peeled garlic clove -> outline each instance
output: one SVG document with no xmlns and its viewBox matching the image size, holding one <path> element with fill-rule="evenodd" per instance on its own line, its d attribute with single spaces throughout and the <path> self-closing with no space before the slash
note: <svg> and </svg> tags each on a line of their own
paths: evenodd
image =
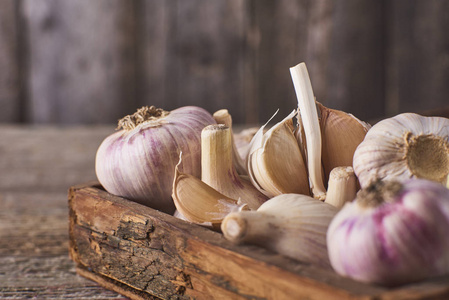
<svg viewBox="0 0 449 300">
<path fill-rule="evenodd" d="M 359 180 L 362 187 L 365 187 L 377 179 L 393 180 L 404 180 L 410 178 L 422 178 L 432 180 L 446 185 L 448 181 L 449 169 L 449 119 L 438 117 L 425 117 L 412 113 L 404 113 L 394 117 L 382 120 L 373 126 L 368 132 L 364 140 L 357 148 L 354 154 L 353 165 L 355 173 Z"/>
<path fill-rule="evenodd" d="M 245 164 L 245 160 L 241 157 L 236 145 L 234 135 L 232 128 L 232 118 L 227 109 L 223 109 L 216 111 L 213 115 L 213 116 L 218 125 L 219 124 L 223 124 L 228 127 L 229 127 L 231 132 L 233 161 L 235 167 L 238 174 L 243 175 L 247 175 L 247 172 Z"/>
<path fill-rule="evenodd" d="M 280 122 L 272 127 L 264 134 L 256 134 L 248 156 L 248 172 L 253 184 L 270 197 L 286 193 L 296 193 L 309 195 L 309 183 L 305 164 L 301 152 L 294 134 L 293 118 L 297 112 L 294 111 Z"/>
<path fill-rule="evenodd" d="M 312 193 L 315 199 L 324 200 L 326 195 L 326 191 L 323 180 L 323 174 L 321 158 L 322 146 L 320 128 L 313 90 L 305 63 L 301 63 L 289 69 L 290 71 L 297 97 L 299 110 L 306 139 L 308 172 L 312 188 Z"/>
<path fill-rule="evenodd" d="M 331 264 L 337 273 L 360 281 L 390 286 L 408 283 L 440 275 L 449 274 L 449 240 L 448 236 L 449 220 L 449 190 L 443 186 L 431 181 L 419 179 L 409 179 L 401 183 L 397 182 L 377 181 L 358 193 L 357 200 L 346 204 L 333 219 L 329 227 L 327 235 L 327 242 Z"/>
<path fill-rule="evenodd" d="M 267 201 L 256 211 L 245 211 L 229 214 L 222 222 L 221 229 L 227 239 L 237 243 L 248 243 L 260 246 L 272 251 L 300 261 L 310 263 L 325 268 L 330 268 L 326 242 L 326 233 L 329 224 L 338 210 L 334 207 L 305 195 L 293 194 L 283 194 Z"/>
<path fill-rule="evenodd" d="M 329 176 L 329 182 L 325 202 L 334 206 L 339 209 L 347 202 L 351 202 L 356 198 L 357 188 L 357 181 L 352 167 L 349 166 L 345 167 L 337 167 L 332 170 Z"/>
<path fill-rule="evenodd" d="M 335 167 L 346 166 L 352 166 L 354 153 L 357 147 L 363 140 L 371 125 L 361 121 L 352 115 L 341 111 L 328 108 L 320 103 L 317 103 L 320 111 L 320 123 L 322 142 L 322 161 L 325 174 L 325 179 L 329 181 L 329 174 Z"/>
<path fill-rule="evenodd" d="M 252 209 L 256 209 L 264 202 L 269 199 L 254 187 L 250 181 L 244 179 L 238 175 L 234 166 L 233 161 L 232 133 L 230 128 L 223 124 L 217 124 L 205 127 L 202 131 L 201 136 L 201 180 L 222 194 L 233 199 L 240 199 Z"/>
<path fill-rule="evenodd" d="M 175 175 L 173 185 L 173 193 L 172 197 L 174 201 L 177 210 L 184 219 L 197 224 L 210 224 L 213 228 L 216 224 L 220 224 L 225 216 L 230 213 L 235 211 L 246 210 L 248 207 L 239 203 L 238 201 L 225 196 L 197 178 L 191 175 L 180 172 L 178 166 L 176 166 Z"/>
</svg>

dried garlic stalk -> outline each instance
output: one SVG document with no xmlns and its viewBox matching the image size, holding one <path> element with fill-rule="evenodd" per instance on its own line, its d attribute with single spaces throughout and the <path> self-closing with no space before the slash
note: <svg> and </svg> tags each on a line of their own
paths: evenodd
<svg viewBox="0 0 449 300">
<path fill-rule="evenodd" d="M 312 188 L 313 197 L 323 201 L 326 196 L 326 190 L 323 181 L 323 177 L 321 161 L 321 153 L 322 149 L 321 144 L 321 134 L 316 106 L 311 83 L 305 63 L 301 63 L 290 69 L 298 101 L 298 105 L 305 134 L 306 139 L 307 151 L 308 156 L 307 161 L 310 181 Z"/>
</svg>

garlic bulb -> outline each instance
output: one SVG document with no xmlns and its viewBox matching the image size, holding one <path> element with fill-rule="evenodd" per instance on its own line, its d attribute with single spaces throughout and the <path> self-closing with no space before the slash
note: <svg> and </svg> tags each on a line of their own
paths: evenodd
<svg viewBox="0 0 449 300">
<path fill-rule="evenodd" d="M 211 114 L 201 108 L 191 106 L 179 108 L 170 112 L 152 106 L 139 109 L 135 114 L 127 116 L 119 121 L 119 127 L 124 128 L 108 136 L 101 144 L 96 155 L 96 170 L 97 178 L 106 190 L 111 193 L 169 213 L 173 212 L 175 208 L 171 196 L 175 167 L 178 161 L 179 153 L 183 151 L 183 171 L 196 176 L 200 176 L 201 166 L 201 154 L 200 137 L 201 131 L 205 126 L 216 123 Z"/>
<path fill-rule="evenodd" d="M 423 178 L 447 184 L 449 171 L 449 119 L 438 117 L 425 117 L 412 113 L 405 113 L 383 120 L 374 125 L 368 132 L 364 140 L 357 148 L 354 154 L 353 167 L 362 187 L 366 187 L 371 182 L 377 179 L 394 180 L 401 180 L 409 178 Z"/>
<path fill-rule="evenodd" d="M 356 201 L 346 204 L 334 218 L 328 229 L 327 238 L 330 260 L 333 268 L 341 275 L 365 282 L 391 286 L 420 280 L 449 273 L 449 190 L 440 184 L 421 179 L 409 179 L 401 183 L 396 181 L 377 181 L 359 192 Z"/>
<path fill-rule="evenodd" d="M 337 211 L 335 207 L 317 200 L 309 196 L 297 194 L 284 194 L 275 197 L 262 204 L 257 211 L 246 211 L 231 213 L 224 218 L 221 228 L 226 238 L 237 243 L 247 243 L 254 244 L 275 252 L 303 262 L 311 263 L 324 268 L 330 268 L 330 266 L 326 244 L 326 232 L 329 224 Z"/>
<path fill-rule="evenodd" d="M 183 173 L 178 169 L 181 164 L 181 159 L 175 169 L 175 174 L 173 184 L 173 198 L 176 208 L 176 217 L 186 220 L 196 224 L 203 225 L 214 228 L 219 228 L 223 218 L 231 212 L 245 210 L 249 210 L 248 206 L 239 202 L 220 193 L 199 179 L 191 175 Z"/>
<path fill-rule="evenodd" d="M 251 182 L 239 176 L 233 163 L 233 150 L 232 133 L 230 128 L 223 124 L 213 124 L 205 127 L 201 133 L 201 180 L 224 195 L 233 199 L 238 199 L 247 204 L 251 209 L 255 210 L 264 202 L 268 199 L 267 197 L 255 188 Z"/>
<path fill-rule="evenodd" d="M 286 193 L 295 193 L 309 195 L 309 183 L 307 175 L 307 169 L 295 136 L 293 123 L 293 119 L 297 112 L 294 111 L 283 120 L 272 127 L 265 133 L 263 132 L 265 125 L 261 127 L 252 140 L 248 156 L 248 173 L 252 183 L 262 192 L 270 198 L 274 196 Z"/>
</svg>

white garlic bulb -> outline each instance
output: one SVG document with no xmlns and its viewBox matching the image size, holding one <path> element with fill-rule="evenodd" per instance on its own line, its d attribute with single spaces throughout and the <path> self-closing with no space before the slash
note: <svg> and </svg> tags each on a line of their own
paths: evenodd
<svg viewBox="0 0 449 300">
<path fill-rule="evenodd" d="M 257 245 L 278 253 L 303 262 L 311 263 L 324 268 L 330 268 L 330 266 L 326 244 L 326 232 L 330 222 L 338 210 L 334 206 L 324 203 L 309 196 L 298 194 L 282 194 L 271 199 L 261 205 L 257 211 L 244 211 L 231 213 L 224 218 L 221 228 L 225 237 L 230 240 L 237 243 L 248 243 Z"/>
<path fill-rule="evenodd" d="M 404 113 L 394 117 L 383 120 L 374 125 L 368 132 L 363 141 L 357 148 L 354 154 L 353 163 L 354 171 L 360 182 L 361 186 L 365 187 L 376 179 L 395 180 L 401 180 L 409 178 L 423 178 L 447 184 L 449 169 L 449 119 L 438 117 L 425 117 L 412 113 Z"/>
<path fill-rule="evenodd" d="M 331 264 L 337 273 L 360 281 L 390 286 L 407 283 L 449 273 L 449 190 L 440 184 L 428 180 L 418 179 L 409 179 L 403 182 L 394 182 L 378 181 L 359 192 L 356 201 L 347 203 L 333 219 L 327 233 L 327 243 Z"/>
</svg>

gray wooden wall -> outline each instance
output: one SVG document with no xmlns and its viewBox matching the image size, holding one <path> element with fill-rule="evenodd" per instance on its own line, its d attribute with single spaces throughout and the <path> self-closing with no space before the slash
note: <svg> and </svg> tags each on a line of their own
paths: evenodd
<svg viewBox="0 0 449 300">
<path fill-rule="evenodd" d="M 278 107 L 283 115 L 294 109 L 296 100 L 289 72 L 290 67 L 302 61 L 307 62 L 317 100 L 328 106 L 350 112 L 366 120 L 408 111 L 421 111 L 449 105 L 449 1 L 441 0 L 295 0 L 44 0 L 0 0 L 0 122 L 51 123 L 76 124 L 110 123 L 144 105 L 155 105 L 169 110 L 183 105 L 199 105 L 212 112 L 221 108 L 228 108 L 237 123 L 265 122 Z"/>
</svg>

